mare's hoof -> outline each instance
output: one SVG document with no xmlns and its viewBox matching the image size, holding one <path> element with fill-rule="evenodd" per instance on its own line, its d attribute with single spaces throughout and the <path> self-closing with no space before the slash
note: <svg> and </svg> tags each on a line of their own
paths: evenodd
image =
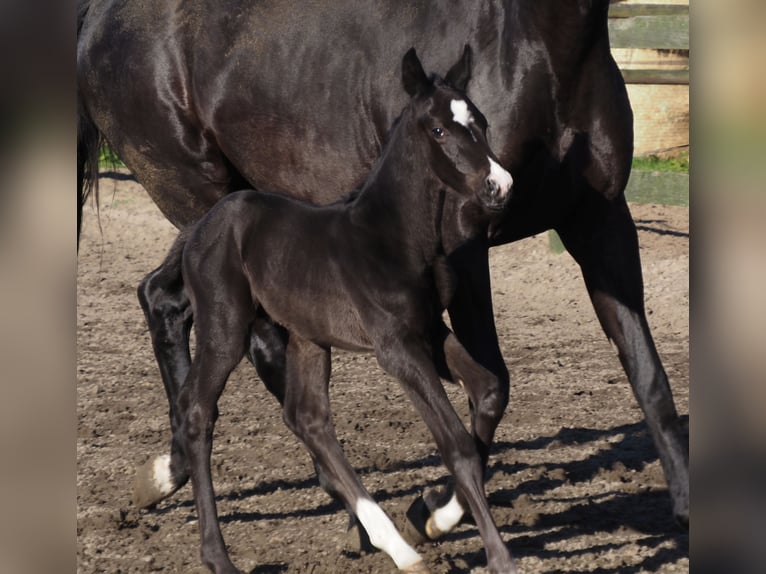
<svg viewBox="0 0 766 574">
<path fill-rule="evenodd" d="M 369 537 L 364 528 L 357 523 L 353 523 L 349 527 L 346 534 L 344 549 L 349 552 L 360 554 L 360 555 L 375 552 L 378 550 L 370 543 Z"/>
<path fill-rule="evenodd" d="M 424 561 L 420 561 L 403 569 L 399 570 L 408 574 L 429 574 L 429 571 Z"/>
<path fill-rule="evenodd" d="M 170 470 L 170 456 L 166 454 L 151 458 L 143 465 L 137 468 L 133 491 L 133 504 L 139 508 L 148 508 L 152 507 L 175 492 L 181 485 L 176 486 L 173 482 Z"/>
</svg>

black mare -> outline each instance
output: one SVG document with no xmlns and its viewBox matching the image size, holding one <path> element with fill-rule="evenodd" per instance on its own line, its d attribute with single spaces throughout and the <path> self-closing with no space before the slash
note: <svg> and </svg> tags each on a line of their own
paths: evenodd
<svg viewBox="0 0 766 574">
<path fill-rule="evenodd" d="M 343 453 L 334 432 L 328 393 L 331 347 L 373 351 L 382 369 L 397 377 L 433 435 L 443 459 L 454 478 L 458 497 L 471 511 L 486 547 L 489 570 L 494 573 L 516 572 L 511 557 L 495 525 L 484 494 L 483 463 L 475 443 L 448 400 L 439 376 L 492 389 L 499 386 L 497 378 L 473 360 L 442 320 L 442 312 L 451 298 L 452 288 L 445 244 L 459 244 L 486 234 L 490 218 L 502 210 L 509 195 L 513 178 L 499 165 L 486 140 L 486 120 L 463 93 L 470 74 L 470 48 L 443 80 L 427 78 L 413 48 L 402 60 L 403 86 L 412 98 L 393 127 L 379 161 L 360 190 L 346 201 L 320 207 L 280 195 L 249 190 L 232 193 L 218 202 L 197 224 L 181 233 L 168 258 L 167 266 L 176 270 L 180 256 L 183 281 L 191 303 L 197 344 L 185 383 L 178 394 L 173 441 L 178 460 L 171 460 L 157 486 L 172 476 L 168 469 L 188 462 L 199 517 L 203 562 L 215 573 L 236 572 L 224 545 L 216 512 L 210 468 L 213 428 L 217 415 L 216 404 L 229 375 L 248 350 L 252 325 L 265 313 L 288 331 L 282 369 L 265 380 L 281 403 L 286 424 L 308 448 L 322 485 L 354 514 L 374 546 L 388 553 L 402 572 L 428 572 L 423 561 L 369 495 Z M 450 528 L 459 517 L 433 515 L 432 526 Z M 459 206 L 459 217 L 442 209 L 447 195 Z M 496 426 L 502 411 L 477 425 Z"/>
<path fill-rule="evenodd" d="M 180 228 L 197 220 L 221 197 L 243 187 L 266 189 L 324 204 L 360 185 L 380 152 L 388 127 L 406 102 L 398 80 L 399 55 L 412 46 L 437 69 L 447 69 L 466 43 L 475 47 L 477 60 L 469 94 L 490 121 L 493 150 L 514 176 L 514 195 L 483 241 L 477 240 L 450 255 L 457 286 L 448 310 L 454 331 L 473 357 L 501 380 L 499 392 L 470 388 L 471 396 L 484 396 L 473 412 L 503 410 L 508 399 L 509 377 L 498 345 L 492 310 L 487 248 L 554 228 L 581 267 L 587 290 L 607 337 L 613 341 L 654 440 L 668 482 L 675 516 L 688 523 L 688 446 L 645 315 L 637 235 L 623 192 L 629 175 L 632 153 L 632 114 L 622 78 L 610 54 L 607 29 L 608 0 L 464 0 L 402 3 L 394 0 L 339 0 L 329 3 L 308 3 L 297 10 L 276 2 L 190 0 L 180 3 L 81 0 L 78 17 L 78 224 L 88 184 L 96 182 L 98 143 L 105 139 L 122 158 L 169 220 Z M 171 406 L 184 379 L 185 348 L 192 319 L 178 276 L 149 275 L 140 292 Z M 278 367 L 283 355 L 266 350 L 279 347 L 281 332 L 262 319 L 250 353 L 263 373 Z M 473 429 L 479 449 L 485 461 L 495 428 Z M 457 210 L 450 198 L 445 199 L 445 213 Z"/>
</svg>

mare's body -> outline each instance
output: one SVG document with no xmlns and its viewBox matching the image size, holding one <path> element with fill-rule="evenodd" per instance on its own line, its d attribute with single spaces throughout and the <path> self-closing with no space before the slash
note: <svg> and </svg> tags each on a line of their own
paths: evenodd
<svg viewBox="0 0 766 574">
<path fill-rule="evenodd" d="M 246 186 L 329 204 L 362 183 L 379 154 L 389 126 L 406 101 L 398 82 L 399 55 L 412 45 L 437 68 L 446 69 L 467 42 L 474 46 L 478 57 L 469 94 L 490 121 L 493 146 L 500 161 L 515 177 L 513 197 L 485 236 L 448 252 L 457 281 L 449 309 L 452 327 L 472 356 L 500 379 L 502 389 L 474 410 L 502 411 L 508 399 L 509 377 L 495 333 L 486 249 L 554 228 L 582 269 L 584 282 L 608 339 L 612 340 L 654 439 L 669 485 L 675 514 L 681 522 L 688 522 L 688 448 L 665 374 L 646 320 L 637 236 L 623 193 L 630 170 L 633 143 L 631 111 L 622 77 L 610 54 L 607 26 L 608 0 L 465 0 L 445 2 L 354 0 L 306 3 L 297 9 L 284 2 L 190 0 L 180 3 L 81 0 L 78 22 L 78 223 L 87 182 L 96 179 L 99 140 L 104 138 L 115 149 L 170 221 L 180 228 L 196 221 L 222 196 Z M 140 300 L 147 316 L 171 408 L 185 377 L 191 311 L 178 273 L 152 274 L 140 286 Z M 261 374 L 280 368 L 282 336 L 264 320 L 254 334 L 250 352 Z M 479 440 L 479 449 L 487 452 L 494 429 Z M 457 214 L 456 202 L 447 197 L 444 212 Z"/>
</svg>

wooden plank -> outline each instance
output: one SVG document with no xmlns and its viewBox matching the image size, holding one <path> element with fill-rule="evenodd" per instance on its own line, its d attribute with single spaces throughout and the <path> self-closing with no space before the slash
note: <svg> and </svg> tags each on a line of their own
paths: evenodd
<svg viewBox="0 0 766 574">
<path fill-rule="evenodd" d="M 689 70 L 671 70 L 649 69 L 621 69 L 624 80 L 627 84 L 653 84 L 676 85 L 689 85 Z"/>
<path fill-rule="evenodd" d="M 617 3 L 609 5 L 609 18 L 625 18 L 637 16 L 688 16 L 689 12 L 689 6 L 676 4 L 630 4 Z"/>
<path fill-rule="evenodd" d="M 610 42 L 611 48 L 643 48 L 666 49 L 689 49 L 689 16 L 638 16 L 629 18 L 613 18 L 608 21 Z"/>
<path fill-rule="evenodd" d="M 689 174 L 683 173 L 642 170 L 633 169 L 625 193 L 628 201 L 639 203 L 653 203 L 665 205 L 672 205 L 689 206 Z"/>
</svg>

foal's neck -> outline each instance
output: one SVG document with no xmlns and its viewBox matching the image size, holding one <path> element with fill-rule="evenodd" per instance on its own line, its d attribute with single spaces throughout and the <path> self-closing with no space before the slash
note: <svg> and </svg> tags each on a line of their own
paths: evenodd
<svg viewBox="0 0 766 574">
<path fill-rule="evenodd" d="M 394 249 L 405 249 L 409 253 L 430 262 L 440 251 L 442 214 L 444 197 L 444 184 L 435 176 L 428 163 L 427 148 L 414 132 L 418 128 L 412 124 L 415 120 L 407 109 L 392 132 L 379 160 L 373 168 L 359 195 L 349 206 L 350 219 L 356 227 L 364 230 Z"/>
</svg>

